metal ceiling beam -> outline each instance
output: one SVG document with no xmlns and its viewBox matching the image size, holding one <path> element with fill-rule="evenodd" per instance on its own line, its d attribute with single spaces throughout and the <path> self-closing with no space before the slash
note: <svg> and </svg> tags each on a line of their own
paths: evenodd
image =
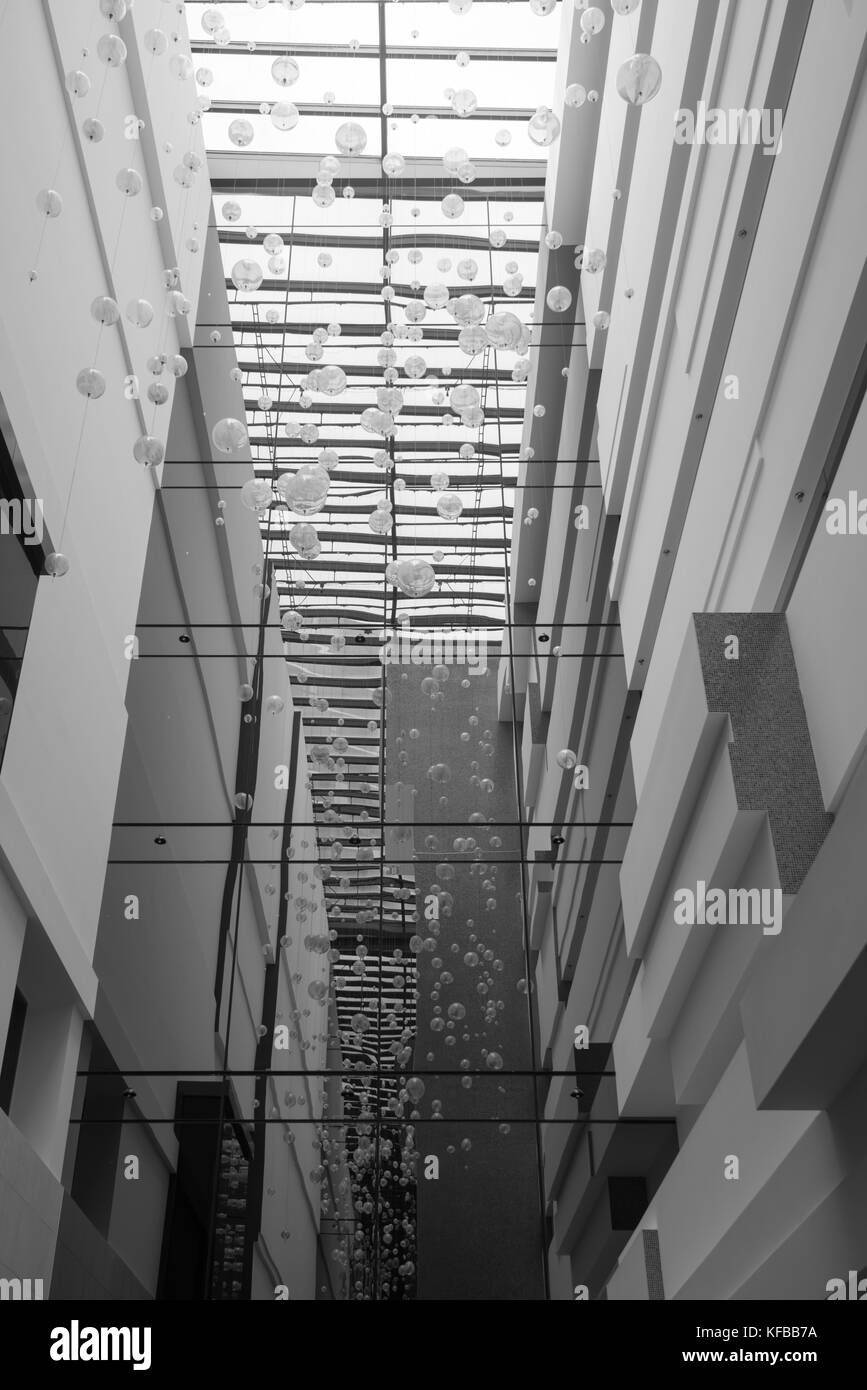
<svg viewBox="0 0 867 1390">
<path fill-rule="evenodd" d="M 290 55 L 294 57 L 322 57 L 351 60 L 358 58 L 379 59 L 380 49 L 378 45 L 361 45 L 356 49 L 350 49 L 347 43 L 322 44 L 274 40 L 257 41 L 252 54 L 247 41 L 237 40 L 225 45 L 217 45 L 213 39 L 195 38 L 190 45 L 192 53 L 248 57 L 258 55 L 267 56 Z M 473 61 L 488 61 L 557 62 L 557 48 L 529 48 L 507 47 L 490 49 L 486 48 L 436 45 L 428 46 L 416 44 L 386 44 L 385 59 L 428 59 L 454 61 L 457 50 L 466 52 Z"/>
</svg>

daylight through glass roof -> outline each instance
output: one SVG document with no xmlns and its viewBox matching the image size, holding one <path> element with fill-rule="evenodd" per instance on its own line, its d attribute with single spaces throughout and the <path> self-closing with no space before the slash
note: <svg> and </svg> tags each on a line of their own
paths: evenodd
<svg viewBox="0 0 867 1390">
<path fill-rule="evenodd" d="M 220 242 L 256 477 L 247 500 L 260 514 L 268 572 L 278 589 L 293 694 L 304 716 L 318 843 L 332 938 L 337 1030 L 344 1057 L 367 1076 L 342 1086 L 346 1118 L 391 1114 L 416 1027 L 417 971 L 409 940 L 420 917 L 413 864 L 402 851 L 399 824 L 412 814 L 400 806 L 386 762 L 388 703 L 383 660 L 386 641 L 473 634 L 495 654 L 506 617 L 513 505 L 520 467 L 540 238 L 545 236 L 546 121 L 550 117 L 559 19 L 521 3 L 315 3 L 187 5 Z M 367 1268 L 379 1267 L 378 1203 L 373 1201 Z M 376 1017 L 362 1037 L 356 1024 L 362 1007 Z M 354 971 L 352 955 L 364 940 L 364 970 Z M 528 131 L 538 112 L 542 143 Z"/>
</svg>

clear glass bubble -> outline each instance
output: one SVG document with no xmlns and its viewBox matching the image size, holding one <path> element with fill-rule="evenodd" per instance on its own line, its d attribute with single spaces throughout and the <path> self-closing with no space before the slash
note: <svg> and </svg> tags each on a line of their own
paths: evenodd
<svg viewBox="0 0 867 1390">
<path fill-rule="evenodd" d="M 36 204 L 39 211 L 48 218 L 56 218 L 60 216 L 63 208 L 63 201 L 61 195 L 53 189 L 43 189 L 37 195 Z"/>
<path fill-rule="evenodd" d="M 478 106 L 478 99 L 476 95 L 471 89 L 462 88 L 455 91 L 451 97 L 450 102 L 453 112 L 462 119 L 474 114 Z"/>
<path fill-rule="evenodd" d="M 529 120 L 527 130 L 530 139 L 539 146 L 549 146 L 557 139 L 560 133 L 560 121 L 548 107 L 540 106 Z"/>
<path fill-rule="evenodd" d="M 363 127 L 357 122 L 349 121 L 340 125 L 335 132 L 335 144 L 340 153 L 349 156 L 362 154 L 367 144 L 367 134 Z"/>
<path fill-rule="evenodd" d="M 660 89 L 662 82 L 662 70 L 657 60 L 648 54 L 636 54 L 618 68 L 616 80 L 617 91 L 622 98 L 633 105 L 643 105 L 653 99 Z"/>
<path fill-rule="evenodd" d="M 51 552 L 45 557 L 44 568 L 46 575 L 56 578 L 61 577 L 68 573 L 70 564 L 67 556 L 61 552 Z"/>
<path fill-rule="evenodd" d="M 297 81 L 300 75 L 300 69 L 296 60 L 289 56 L 280 56 L 273 61 L 271 68 L 271 74 L 274 82 L 283 87 L 291 86 Z"/>
<path fill-rule="evenodd" d="M 153 320 L 154 312 L 152 305 L 145 299 L 136 299 L 129 302 L 126 309 L 126 319 L 134 326 L 140 328 L 147 328 Z"/>
<path fill-rule="evenodd" d="M 283 132 L 292 130 L 297 126 L 300 116 L 298 108 L 292 101 L 279 101 L 273 106 L 270 113 L 271 121 L 275 128 Z"/>
<path fill-rule="evenodd" d="M 120 67 L 125 63 L 127 56 L 126 44 L 118 35 L 110 34 L 103 34 L 97 42 L 97 57 L 105 64 L 110 67 Z"/>
<path fill-rule="evenodd" d="M 127 197 L 138 197 L 144 185 L 138 170 L 119 170 L 115 183 L 120 192 Z"/>
<path fill-rule="evenodd" d="M 558 285 L 551 288 L 546 297 L 546 304 L 553 312 L 562 313 L 567 311 L 570 307 L 572 303 L 572 295 L 566 286 Z"/>
<path fill-rule="evenodd" d="M 252 123 L 244 118 L 239 118 L 232 121 L 228 128 L 228 137 L 233 144 L 240 148 L 244 148 L 250 145 L 253 141 L 255 133 Z"/>
<path fill-rule="evenodd" d="M 78 392 L 89 399 L 98 399 L 105 393 L 106 383 L 104 375 L 94 367 L 90 369 L 84 369 L 78 373 L 76 384 Z"/>
<path fill-rule="evenodd" d="M 306 464 L 300 466 L 294 474 L 282 474 L 275 485 L 276 489 L 291 510 L 299 515 L 312 515 L 319 511 L 327 497 L 330 486 L 330 479 L 327 471 L 318 464 Z"/>
<path fill-rule="evenodd" d="M 599 6 L 588 6 L 580 13 L 580 26 L 583 33 L 591 37 L 601 32 L 605 25 L 605 14 Z"/>
<path fill-rule="evenodd" d="M 165 455 L 164 446 L 158 438 L 150 435 L 141 435 L 133 447 L 133 455 L 137 462 L 146 467 L 154 467 L 162 463 Z"/>
<path fill-rule="evenodd" d="M 224 418 L 216 423 L 212 431 L 212 441 L 214 446 L 219 452 L 228 454 L 236 452 L 244 448 L 248 442 L 247 430 L 242 422 L 233 418 Z"/>
<path fill-rule="evenodd" d="M 119 321 L 121 316 L 119 307 L 115 300 L 108 296 L 99 296 L 92 301 L 91 308 L 91 314 L 94 319 L 105 326 L 115 326 Z"/>
<path fill-rule="evenodd" d="M 67 89 L 71 96 L 78 98 L 82 98 L 88 95 L 91 87 L 91 83 L 89 78 L 86 73 L 80 70 L 73 70 L 66 73 L 65 84 Z"/>
</svg>

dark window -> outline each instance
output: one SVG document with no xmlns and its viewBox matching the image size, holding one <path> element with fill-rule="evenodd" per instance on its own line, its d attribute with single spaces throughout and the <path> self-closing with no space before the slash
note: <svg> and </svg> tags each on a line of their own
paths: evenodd
<svg viewBox="0 0 867 1390">
<path fill-rule="evenodd" d="M 45 556 L 51 545 L 42 525 L 41 504 L 25 494 L 12 458 L 4 429 L 0 427 L 0 764 L 5 749 L 39 577 L 43 571 Z M 5 422 L 5 412 L 0 401 L 0 426 Z"/>
<path fill-rule="evenodd" d="M 108 1237 L 112 1210 L 123 1119 L 125 1082 L 117 1070 L 112 1057 L 94 1030 L 71 1191 L 72 1198 L 101 1234 Z"/>
<path fill-rule="evenodd" d="M 27 1007 L 27 1003 L 21 991 L 16 988 L 12 1008 L 0 1076 L 0 1109 L 8 1114 L 10 1110 L 16 1074 L 20 1053 Z"/>
</svg>

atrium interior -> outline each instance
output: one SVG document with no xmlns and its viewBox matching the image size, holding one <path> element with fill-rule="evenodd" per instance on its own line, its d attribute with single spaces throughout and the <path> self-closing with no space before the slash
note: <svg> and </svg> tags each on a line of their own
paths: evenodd
<svg viewBox="0 0 867 1390">
<path fill-rule="evenodd" d="M 867 6 L 858 0 L 80 0 L 0 0 L 5 185 L 0 323 L 0 1275 L 4 1297 L 107 1301 L 545 1301 L 826 1299 L 851 1270 L 866 1276 L 867 894 L 858 871 L 867 800 L 865 489 Z"/>
</svg>

